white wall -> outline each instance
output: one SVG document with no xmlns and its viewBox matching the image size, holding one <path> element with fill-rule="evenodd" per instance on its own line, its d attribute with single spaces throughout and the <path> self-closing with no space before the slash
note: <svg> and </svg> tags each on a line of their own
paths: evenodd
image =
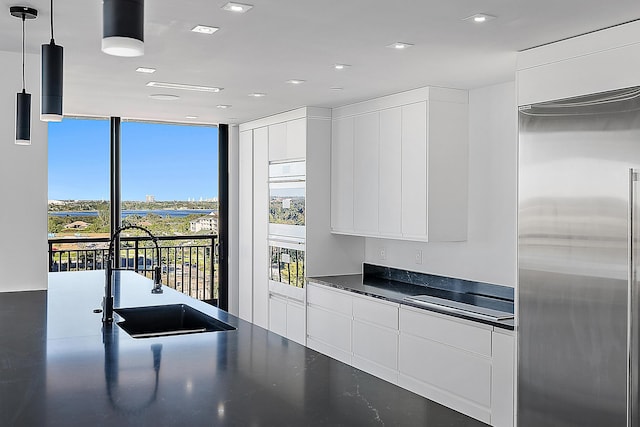
<svg viewBox="0 0 640 427">
<path fill-rule="evenodd" d="M 505 285 L 515 287 L 517 267 L 517 117 L 515 83 L 509 82 L 493 86 L 476 89 L 469 92 L 469 150 L 468 237 L 466 242 L 426 243 L 366 238 L 365 262 L 409 270 Z M 421 265 L 415 263 L 415 250 L 423 250 L 423 261 Z M 380 260 L 379 253 L 384 246 L 386 260 Z M 462 169 L 468 165 L 459 165 Z"/>
<path fill-rule="evenodd" d="M 48 165 L 47 148 L 47 124 L 39 121 L 40 91 L 39 55 L 26 55 L 26 90 L 32 95 L 31 134 L 32 146 L 15 146 L 15 121 L 16 95 L 21 89 L 21 55 L 0 51 L 0 62 L 3 66 L 3 76 L 0 91 L 0 173 L 0 292 L 47 289 L 47 200 L 48 184 L 47 169 Z"/>
</svg>

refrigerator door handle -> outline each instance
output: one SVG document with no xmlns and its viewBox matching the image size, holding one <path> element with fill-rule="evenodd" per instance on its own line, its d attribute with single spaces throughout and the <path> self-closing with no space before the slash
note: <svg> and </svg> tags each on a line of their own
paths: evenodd
<svg viewBox="0 0 640 427">
<path fill-rule="evenodd" d="M 636 207 L 638 199 L 636 192 L 638 187 L 639 173 L 637 169 L 629 169 L 629 211 L 628 258 L 629 262 L 628 275 L 627 326 L 627 353 L 628 357 L 627 372 L 628 385 L 627 396 L 627 427 L 640 427 L 638 380 L 639 371 L 638 356 L 638 319 L 638 294 L 637 262 L 639 258 L 637 252 L 639 240 L 638 235 L 640 228 L 640 216 Z"/>
</svg>

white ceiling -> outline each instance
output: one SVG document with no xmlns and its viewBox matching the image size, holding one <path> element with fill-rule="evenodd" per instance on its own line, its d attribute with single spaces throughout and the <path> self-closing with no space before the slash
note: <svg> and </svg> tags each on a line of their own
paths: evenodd
<svg viewBox="0 0 640 427">
<path fill-rule="evenodd" d="M 145 56 L 136 58 L 112 57 L 101 52 L 101 2 L 97 0 L 59 0 L 55 2 L 55 41 L 65 48 L 64 114 L 207 123 L 239 123 L 303 106 L 335 107 L 378 96 L 429 85 L 469 89 L 514 79 L 515 59 L 517 51 L 640 18 L 640 1 L 636 0 L 440 0 L 248 0 L 255 7 L 243 15 L 221 10 L 224 0 L 150 0 L 145 5 Z M 40 45 L 49 41 L 49 0 L 32 0 L 19 3 L 2 0 L 5 10 L 0 15 L 0 51 L 21 52 L 21 21 L 9 15 L 9 5 L 23 5 L 39 9 L 39 19 L 27 22 L 27 52 L 39 53 Z M 150 88 L 145 85 L 150 80 L 222 87 L 221 93 L 203 93 Z M 477 13 L 488 13 L 498 18 L 480 25 L 462 19 Z M 220 27 L 214 35 L 197 34 L 189 30 L 198 24 Z M 158 101 L 148 97 L 156 93 L 176 94 L 182 98 L 175 101 Z M 412 48 L 401 52 L 384 46 L 397 41 L 414 43 Z M 135 73 L 138 66 L 157 68 L 157 73 L 150 75 Z M 284 83 L 291 79 L 304 79 L 306 83 L 296 86 Z M 347 70 L 333 70 L 334 63 L 351 64 Z M 265 98 L 248 97 L 251 92 L 266 92 Z M 229 104 L 233 107 L 223 111 L 215 107 L 219 104 Z M 186 115 L 199 116 L 196 120 L 185 120 Z M 21 66 L 17 64 L 3 64 L 3 68 Z M 38 82 L 27 82 L 27 88 Z"/>
</svg>

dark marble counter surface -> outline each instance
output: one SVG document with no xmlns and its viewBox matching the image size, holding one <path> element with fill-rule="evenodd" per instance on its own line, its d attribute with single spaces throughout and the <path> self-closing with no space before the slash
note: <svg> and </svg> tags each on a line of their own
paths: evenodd
<svg viewBox="0 0 640 427">
<path fill-rule="evenodd" d="M 237 327 L 236 331 L 138 339 L 133 339 L 117 326 L 103 331 L 101 315 L 91 312 L 101 304 L 104 272 L 51 272 L 48 291 L 0 293 L 0 424 L 4 426 L 205 426 L 223 425 L 246 426 L 364 426 L 382 425 L 423 426 L 480 426 L 484 424 L 316 352 L 165 287 L 164 295 L 151 295 L 152 281 L 131 272 L 117 273 L 116 307 L 159 305 L 183 302 Z"/>
<path fill-rule="evenodd" d="M 420 284 L 414 284 L 366 274 L 354 274 L 350 275 L 323 276 L 309 277 L 309 281 L 352 292 L 397 303 L 437 312 L 486 324 L 509 330 L 514 330 L 514 319 L 496 321 L 476 318 L 420 305 L 404 299 L 406 297 L 424 295 L 465 303 L 495 310 L 513 313 L 513 301 L 506 298 L 496 298 L 475 293 L 463 292 Z"/>
</svg>

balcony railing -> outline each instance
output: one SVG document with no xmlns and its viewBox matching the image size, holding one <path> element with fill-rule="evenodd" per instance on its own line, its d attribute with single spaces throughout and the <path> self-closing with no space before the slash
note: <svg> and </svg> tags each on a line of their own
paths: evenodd
<svg viewBox="0 0 640 427">
<path fill-rule="evenodd" d="M 218 297 L 218 270 L 217 235 L 181 235 L 179 236 L 158 236 L 161 262 L 156 259 L 155 247 L 148 236 L 121 236 L 118 268 L 139 272 L 147 277 L 151 277 L 151 272 L 145 271 L 155 265 L 162 265 L 162 283 L 192 297 L 216 304 Z M 52 238 L 48 240 L 49 250 L 49 272 L 98 270 L 103 269 L 107 258 L 109 238 L 77 238 Z"/>
</svg>

